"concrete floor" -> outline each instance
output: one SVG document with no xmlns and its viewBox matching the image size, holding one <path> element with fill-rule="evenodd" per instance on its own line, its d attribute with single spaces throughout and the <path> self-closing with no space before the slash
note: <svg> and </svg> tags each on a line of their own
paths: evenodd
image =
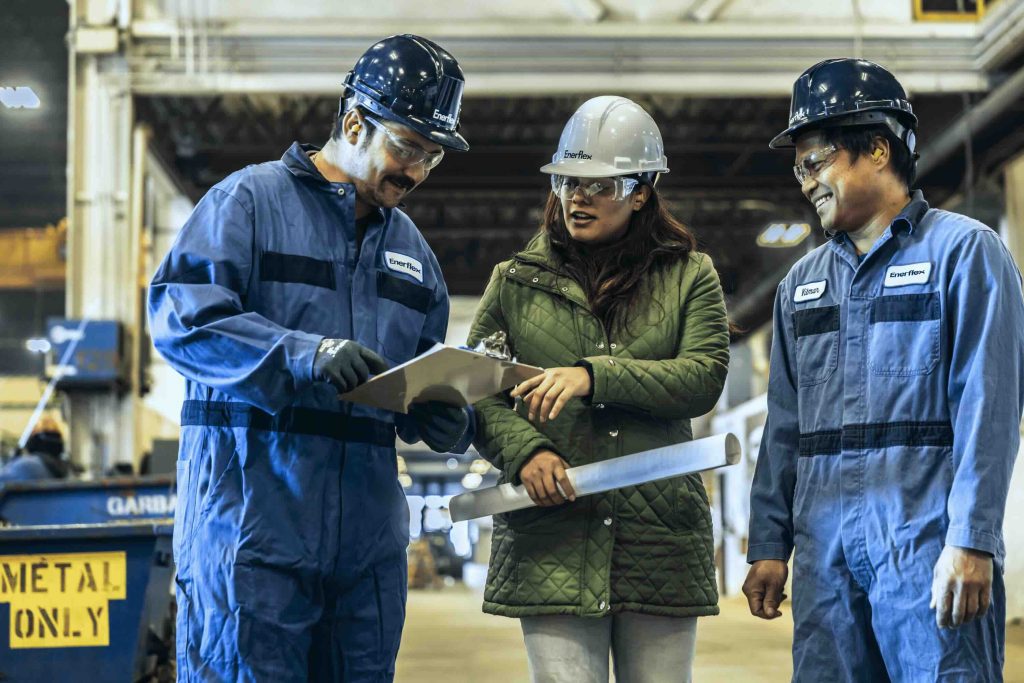
<svg viewBox="0 0 1024 683">
<path fill-rule="evenodd" d="M 523 683 L 529 680 L 521 634 L 517 620 L 486 615 L 480 611 L 481 595 L 459 584 L 439 591 L 426 590 L 410 591 L 406 625 L 397 668 L 396 683 Z M 741 597 L 723 599 L 721 616 L 700 620 L 694 680 L 700 683 L 736 683 L 740 681 L 788 682 L 791 675 L 790 647 L 792 623 L 788 613 L 782 618 L 771 622 L 759 621 L 750 616 Z M 1006 683 L 1024 683 L 1024 626 L 1017 625 L 1008 627 L 1007 640 Z"/>
</svg>

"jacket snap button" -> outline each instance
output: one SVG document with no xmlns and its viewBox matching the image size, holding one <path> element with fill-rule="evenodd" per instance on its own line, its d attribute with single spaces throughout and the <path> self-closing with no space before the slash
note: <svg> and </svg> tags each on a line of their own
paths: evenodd
<svg viewBox="0 0 1024 683">
<path fill-rule="evenodd" d="M 604 525 L 606 526 L 610 526 L 612 523 L 612 518 L 609 517 L 604 519 Z"/>
<path fill-rule="evenodd" d="M 599 604 L 599 608 L 600 610 L 604 610 L 606 607 L 606 603 L 605 601 L 601 601 Z"/>
<path fill-rule="evenodd" d="M 345 188 L 339 188 L 337 192 L 338 195 L 343 196 L 347 193 L 346 192 Z"/>
<path fill-rule="evenodd" d="M 539 282 L 539 278 L 535 277 L 532 280 L 533 283 L 535 283 Z"/>
<path fill-rule="evenodd" d="M 606 406 L 602 403 L 600 403 L 596 405 L 597 410 L 598 409 L 604 409 L 605 407 Z"/>
<path fill-rule="evenodd" d="M 514 274 L 516 271 L 516 269 L 514 268 L 510 268 L 509 271 L 509 273 Z"/>
<path fill-rule="evenodd" d="M 610 346 L 611 349 L 615 349 L 617 348 L 617 344 L 615 343 L 611 343 Z"/>
<path fill-rule="evenodd" d="M 597 344 L 597 348 L 599 349 L 603 349 L 604 348 L 604 344 L 605 343 L 601 342 Z"/>
<path fill-rule="evenodd" d="M 613 430 L 609 432 L 609 435 L 612 437 L 617 437 L 619 433 L 619 430 Z"/>
<path fill-rule="evenodd" d="M 562 286 L 561 291 L 566 292 L 568 291 L 568 287 L 563 287 Z"/>
</svg>

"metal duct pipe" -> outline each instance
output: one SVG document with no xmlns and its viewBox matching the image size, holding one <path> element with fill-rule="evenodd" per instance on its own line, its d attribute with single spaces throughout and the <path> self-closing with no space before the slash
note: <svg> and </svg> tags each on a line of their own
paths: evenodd
<svg viewBox="0 0 1024 683">
<path fill-rule="evenodd" d="M 1024 67 L 1015 73 L 1000 85 L 986 98 L 960 117 L 922 151 L 917 170 L 918 179 L 924 177 L 962 147 L 964 141 L 986 126 L 1024 95 Z"/>
</svg>

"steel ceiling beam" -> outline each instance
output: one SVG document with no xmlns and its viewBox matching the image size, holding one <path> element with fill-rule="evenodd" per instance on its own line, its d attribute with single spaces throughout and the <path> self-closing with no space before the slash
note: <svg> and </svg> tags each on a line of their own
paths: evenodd
<svg viewBox="0 0 1024 683">
<path fill-rule="evenodd" d="M 862 54 L 900 73 L 901 80 L 911 92 L 979 91 L 988 87 L 987 77 L 976 68 L 977 26 L 970 24 L 871 24 L 858 31 L 839 22 L 807 25 L 743 22 L 604 22 L 559 24 L 530 22 L 491 24 L 476 22 L 413 25 L 405 28 L 434 37 L 458 56 L 468 76 L 468 96 L 529 96 L 603 92 L 685 94 L 719 96 L 787 96 L 794 76 L 815 61 L 860 46 Z M 128 52 L 133 92 L 139 94 L 198 95 L 221 92 L 337 94 L 344 65 L 353 63 L 375 37 L 393 31 L 392 23 L 229 21 L 201 27 L 210 50 L 203 61 L 189 56 L 190 42 L 182 49 L 178 22 L 137 22 L 132 24 Z"/>
</svg>

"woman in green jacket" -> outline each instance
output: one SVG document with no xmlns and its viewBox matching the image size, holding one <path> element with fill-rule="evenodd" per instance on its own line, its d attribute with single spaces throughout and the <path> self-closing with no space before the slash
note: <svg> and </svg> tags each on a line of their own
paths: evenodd
<svg viewBox="0 0 1024 683">
<path fill-rule="evenodd" d="M 552 162 L 540 170 L 551 175 L 552 187 L 540 232 L 523 251 L 495 268 L 470 332 L 471 345 L 501 330 L 518 361 L 546 368 L 544 373 L 506 393 L 477 403 L 477 449 L 502 472 L 502 481 L 523 484 L 538 507 L 496 516 L 483 611 L 521 619 L 533 681 L 607 682 L 610 651 L 619 683 L 690 680 L 697 617 L 718 614 L 710 509 L 700 475 L 690 475 L 576 499 L 564 469 L 692 439 L 689 419 L 710 411 L 722 391 L 728 365 L 728 323 L 719 280 L 708 256 L 696 252 L 694 236 L 666 209 L 654 187 L 659 174 L 668 171 L 660 133 L 652 118 L 632 100 L 600 96 L 583 104 L 566 125 Z"/>
</svg>

